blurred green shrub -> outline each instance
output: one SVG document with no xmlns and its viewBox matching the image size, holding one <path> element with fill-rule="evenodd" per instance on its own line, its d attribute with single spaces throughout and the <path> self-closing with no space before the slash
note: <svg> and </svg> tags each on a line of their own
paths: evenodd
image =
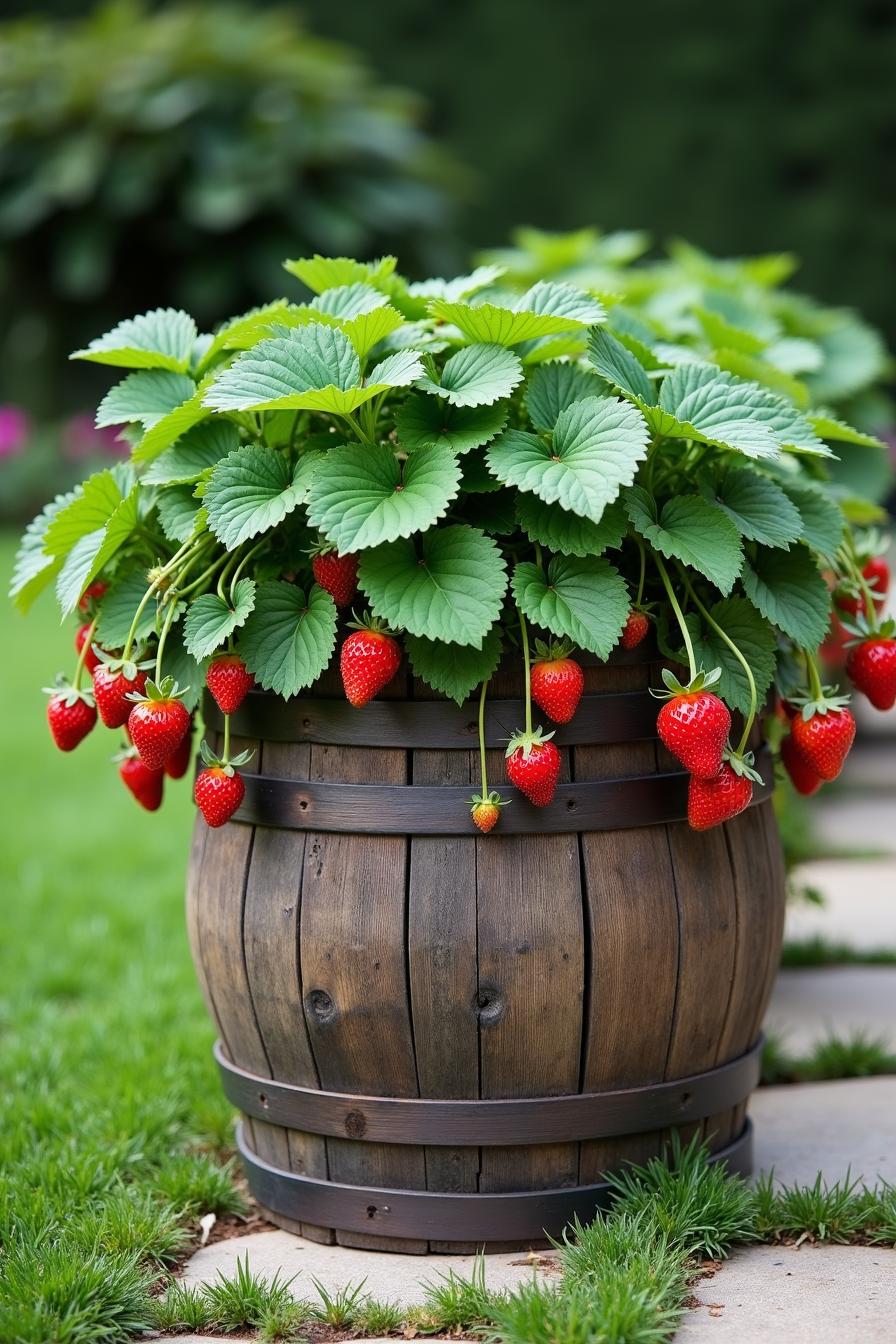
<svg viewBox="0 0 896 1344">
<path fill-rule="evenodd" d="M 442 265 L 450 246 L 452 201 L 462 183 L 458 169 L 418 130 L 419 106 L 413 95 L 378 85 L 353 51 L 309 37 L 290 9 L 261 9 L 248 3 L 179 3 L 150 14 L 139 0 L 112 0 L 84 19 L 65 23 L 36 16 L 0 25 L 0 303 L 5 313 L 0 401 L 22 403 L 42 420 L 72 407 L 72 387 L 59 377 L 66 353 L 107 322 L 160 303 L 187 307 L 201 319 L 241 310 L 282 285 L 281 257 L 319 251 L 367 256 L 394 249 L 423 271 Z M 81 398 L 91 396 L 81 376 L 77 385 Z"/>
</svg>

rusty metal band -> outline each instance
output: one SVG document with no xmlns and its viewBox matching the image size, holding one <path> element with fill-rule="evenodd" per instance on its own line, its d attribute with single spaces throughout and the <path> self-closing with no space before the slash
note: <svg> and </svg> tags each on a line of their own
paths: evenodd
<svg viewBox="0 0 896 1344">
<path fill-rule="evenodd" d="M 520 1099 L 460 1100 L 383 1097 L 328 1092 L 269 1079 L 237 1067 L 227 1059 L 219 1041 L 214 1052 L 227 1099 L 245 1114 L 282 1127 L 319 1135 L 381 1143 L 447 1146 L 500 1146 L 583 1141 L 644 1132 L 698 1121 L 744 1102 L 759 1082 L 763 1040 L 761 1036 L 749 1051 L 722 1066 L 689 1077 L 637 1087 L 596 1093 Z"/>
<path fill-rule="evenodd" d="M 605 1182 L 579 1187 L 495 1194 L 447 1193 L 354 1186 L 310 1178 L 274 1167 L 257 1156 L 248 1145 L 244 1124 L 237 1126 L 237 1144 L 244 1163 L 252 1196 L 266 1209 L 295 1221 L 368 1235 L 482 1243 L 558 1237 L 575 1216 L 586 1223 L 612 1201 L 612 1188 Z M 724 1163 L 731 1173 L 747 1176 L 752 1172 L 752 1126 L 748 1120 L 738 1139 L 711 1155 L 712 1163 Z"/>
<path fill-rule="evenodd" d="M 253 692 L 231 718 L 231 730 L 239 737 L 281 742 L 376 748 L 446 750 L 478 750 L 477 707 L 444 701 L 375 700 L 358 710 L 343 699 L 296 698 L 287 702 L 266 693 Z M 554 741 L 560 746 L 599 745 L 656 738 L 657 701 L 646 691 L 583 695 L 572 723 L 556 727 Z M 500 750 L 524 721 L 525 707 L 521 698 L 487 701 L 485 727 L 486 745 Z M 214 730 L 223 731 L 224 717 L 210 696 L 206 695 L 203 708 L 204 721 Z"/>
<path fill-rule="evenodd" d="M 241 771 L 245 784 L 245 797 L 233 821 L 288 830 L 381 835 L 477 835 L 470 817 L 471 786 L 437 786 L 358 784 L 284 779 Z M 561 783 L 550 806 L 538 809 L 518 794 L 501 815 L 501 836 L 608 831 L 679 822 L 686 818 L 689 775 L 684 770 L 650 775 L 579 783 Z M 757 767 L 764 783 L 755 785 L 751 807 L 769 798 L 773 787 L 772 760 L 766 747 L 757 754 Z"/>
</svg>

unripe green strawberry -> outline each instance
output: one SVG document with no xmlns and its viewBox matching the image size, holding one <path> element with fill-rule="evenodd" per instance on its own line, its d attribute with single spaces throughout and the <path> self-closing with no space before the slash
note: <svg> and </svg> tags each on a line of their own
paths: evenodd
<svg viewBox="0 0 896 1344">
<path fill-rule="evenodd" d="M 579 663 L 570 657 L 571 646 L 564 641 L 549 646 L 539 641 L 535 644 L 538 656 L 531 669 L 531 696 L 534 701 L 553 722 L 566 724 L 573 718 L 584 689 L 584 674 Z"/>
</svg>

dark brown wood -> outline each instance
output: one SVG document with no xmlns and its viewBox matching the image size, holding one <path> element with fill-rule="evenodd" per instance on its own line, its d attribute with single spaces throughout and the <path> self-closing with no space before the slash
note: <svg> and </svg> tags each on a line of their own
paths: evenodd
<svg viewBox="0 0 896 1344">
<path fill-rule="evenodd" d="M 234 821 L 277 828 L 376 836 L 475 835 L 468 809 L 469 793 L 465 786 L 401 786 L 343 781 L 299 781 L 244 772 L 246 795 Z M 687 810 L 688 774 L 679 769 L 656 774 L 583 783 L 561 782 L 549 807 L 535 808 L 523 797 L 514 800 L 515 810 L 503 819 L 501 835 L 533 836 L 621 830 L 684 820 Z M 755 786 L 753 806 L 758 805 L 771 791 L 771 783 Z M 771 779 L 770 761 L 763 752 L 758 761 Z M 352 754 L 350 748 L 331 748 L 336 751 Z"/>
<path fill-rule="evenodd" d="M 285 704 L 262 692 L 251 693 L 234 717 L 233 730 L 270 741 L 383 748 L 468 751 L 478 749 L 478 707 L 470 701 L 461 707 L 443 700 L 398 701 L 374 700 L 358 711 L 343 699 L 303 698 Z M 654 737 L 657 703 L 646 690 L 584 697 L 571 724 L 558 726 L 554 738 L 559 746 L 631 741 Z M 516 699 L 490 700 L 486 717 L 486 742 L 492 748 L 501 748 L 524 717 L 523 701 Z M 203 709 L 208 723 L 217 729 L 223 727 L 223 716 L 208 695 Z"/>
<path fill-rule="evenodd" d="M 604 1172 L 660 1152 L 669 1132 L 710 1134 L 716 1149 L 740 1139 L 757 1057 L 752 1054 L 777 962 L 784 905 L 780 847 L 768 795 L 772 773 L 767 751 L 758 756 L 766 784 L 750 811 L 719 830 L 697 835 L 683 822 L 687 781 L 653 736 L 643 737 L 624 708 L 642 705 L 659 672 L 642 654 L 602 667 L 587 659 L 588 712 L 595 736 L 560 730 L 563 778 L 553 807 L 535 810 L 504 783 L 503 751 L 489 749 L 490 784 L 512 799 L 494 833 L 481 837 L 469 819 L 469 799 L 480 783 L 471 706 L 447 706 L 402 673 L 369 713 L 346 710 L 332 673 L 290 706 L 256 693 L 250 722 L 266 726 L 259 757 L 249 768 L 247 804 L 233 824 L 213 833 L 198 821 L 188 881 L 188 924 L 201 983 L 221 1037 L 228 1092 L 245 1112 L 243 1139 L 253 1192 L 276 1221 L 297 1231 L 354 1245 L 415 1252 L 527 1246 L 560 1232 L 569 1211 L 593 1210 Z M 519 672 L 508 663 L 491 687 L 507 724 L 494 720 L 493 743 L 522 723 Z M 336 743 L 288 739 L 297 720 L 359 725 L 339 728 Z M 429 745 L 396 746 L 396 723 L 439 723 Z M 361 746 L 372 721 L 390 727 L 380 746 Z"/>
<path fill-rule="evenodd" d="M 326 1219 L 358 1236 L 373 1225 L 409 1229 L 421 1239 L 448 1239 L 448 1244 L 456 1244 L 473 1227 L 481 1229 L 481 1244 L 499 1245 L 522 1240 L 528 1244 L 539 1244 L 548 1237 L 557 1239 L 574 1217 L 586 1224 L 611 1203 L 611 1188 L 605 1183 L 486 1194 L 436 1193 L 318 1181 L 285 1172 L 259 1159 L 238 1130 L 238 1143 L 253 1189 L 278 1220 Z M 752 1127 L 748 1122 L 740 1136 L 713 1156 L 731 1172 L 748 1176 L 752 1167 Z"/>
<path fill-rule="evenodd" d="M 498 1100 L 467 1100 L 396 1098 L 331 1092 L 294 1085 L 238 1068 L 227 1059 L 219 1042 L 214 1051 L 226 1094 L 244 1114 L 315 1135 L 342 1137 L 353 1133 L 364 1142 L 433 1145 L 437 1147 L 515 1145 L 568 1142 L 639 1133 L 702 1118 L 712 1111 L 742 1102 L 759 1082 L 762 1044 L 761 1036 L 744 1054 L 705 1073 L 677 1080 L 598 1093 L 567 1094 Z"/>
</svg>

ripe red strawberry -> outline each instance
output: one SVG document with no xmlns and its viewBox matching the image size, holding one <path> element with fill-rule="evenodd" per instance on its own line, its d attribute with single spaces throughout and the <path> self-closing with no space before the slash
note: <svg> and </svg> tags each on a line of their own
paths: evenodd
<svg viewBox="0 0 896 1344">
<path fill-rule="evenodd" d="M 140 805 L 147 811 L 154 812 L 160 807 L 163 797 L 164 771 L 159 769 L 151 769 L 135 754 L 129 754 L 120 762 L 119 771 L 121 779 Z"/>
<path fill-rule="evenodd" d="M 245 786 L 241 775 L 232 766 L 216 765 L 205 767 L 196 778 L 193 795 L 195 801 L 208 825 L 212 828 L 221 827 L 228 821 L 242 803 L 245 792 Z"/>
<path fill-rule="evenodd" d="M 92 623 L 85 623 L 76 631 L 75 644 L 76 653 L 80 656 L 90 633 L 92 629 Z M 90 675 L 101 662 L 91 645 L 84 655 L 84 665 Z"/>
<path fill-rule="evenodd" d="M 549 645 L 537 640 L 536 649 L 539 656 L 532 666 L 530 683 L 532 699 L 553 722 L 566 724 L 573 718 L 584 689 L 584 674 L 580 664 L 570 657 L 571 646 L 565 641 Z"/>
<path fill-rule="evenodd" d="M 131 695 L 132 707 L 127 721 L 128 733 L 141 759 L 151 769 L 161 769 L 181 744 L 190 729 L 190 714 L 179 697 L 183 694 L 171 678 L 166 678 L 158 685 L 147 679 L 143 696 Z"/>
<path fill-rule="evenodd" d="M 315 578 L 320 587 L 331 594 L 337 607 L 344 607 L 351 604 L 358 592 L 358 557 L 352 554 L 340 555 L 334 547 L 324 547 L 312 556 L 312 568 Z"/>
<path fill-rule="evenodd" d="M 164 763 L 164 772 L 169 778 L 176 779 L 182 778 L 189 767 L 192 757 L 192 733 L 193 717 L 191 714 L 189 731 L 185 735 L 180 745 Z"/>
<path fill-rule="evenodd" d="M 228 654 L 215 658 L 209 666 L 206 673 L 206 684 L 221 711 L 226 714 L 233 714 L 239 709 L 249 691 L 255 684 L 254 676 L 248 670 L 242 659 L 237 654 Z"/>
<path fill-rule="evenodd" d="M 88 614 L 92 609 L 93 605 L 101 599 L 108 590 L 108 584 L 102 580 L 94 580 L 85 590 L 78 602 L 78 608 L 81 613 Z"/>
<path fill-rule="evenodd" d="M 517 733 L 511 738 L 506 751 L 506 771 L 508 779 L 534 806 L 541 807 L 549 805 L 554 797 L 561 767 L 560 753 L 550 738 L 553 734 L 542 734 L 540 729 L 533 733 Z"/>
<path fill-rule="evenodd" d="M 353 706 L 360 707 L 370 700 L 392 680 L 401 663 L 401 650 L 397 641 L 387 632 L 381 622 L 372 620 L 362 625 L 343 642 L 340 653 L 340 670 L 346 697 Z"/>
<path fill-rule="evenodd" d="M 124 669 L 117 661 L 102 662 L 93 670 L 93 682 L 96 705 L 101 719 L 105 726 L 112 728 L 122 727 L 128 720 L 132 707 L 128 697 L 132 693 L 142 694 L 147 682 L 147 672 L 133 664 Z M 132 670 L 135 675 L 129 676 L 124 673 Z"/>
<path fill-rule="evenodd" d="M 890 568 L 882 556 L 873 556 L 863 565 L 862 574 L 871 590 L 874 605 L 879 614 L 883 610 L 890 583 Z M 864 595 L 858 595 L 854 592 L 839 590 L 834 594 L 836 606 L 844 613 L 855 616 L 865 611 Z"/>
<path fill-rule="evenodd" d="M 92 692 L 76 690 L 64 684 L 48 690 L 50 697 L 47 707 L 47 720 L 55 744 L 61 751 L 70 752 L 90 733 L 97 721 L 97 713 Z"/>
<path fill-rule="evenodd" d="M 852 646 L 847 659 L 846 670 L 856 688 L 863 693 L 874 707 L 883 711 L 889 710 L 896 702 L 896 639 L 888 637 L 872 637 Z"/>
<path fill-rule="evenodd" d="M 692 829 L 698 831 L 707 830 L 736 816 L 747 808 L 752 798 L 754 782 L 746 775 L 738 774 L 726 760 L 717 775 L 710 779 L 691 776 L 688 797 L 688 822 Z"/>
<path fill-rule="evenodd" d="M 481 794 L 474 796 L 471 801 L 471 816 L 474 823 L 480 831 L 487 834 L 494 828 L 500 817 L 500 808 L 507 805 L 498 792 L 492 792 L 487 795 Z"/>
<path fill-rule="evenodd" d="M 823 782 L 813 769 L 803 758 L 791 734 L 789 734 L 782 739 L 780 750 L 782 763 L 794 787 L 801 795 L 810 796 L 817 792 Z"/>
<path fill-rule="evenodd" d="M 724 702 L 706 688 L 718 681 L 718 669 L 707 675 L 700 673 L 685 687 L 668 670 L 663 669 L 663 679 L 670 695 L 660 710 L 657 721 L 658 734 L 663 743 L 693 775 L 703 779 L 715 779 L 721 768 L 724 750 L 731 727 L 731 715 Z"/>
<path fill-rule="evenodd" d="M 621 637 L 622 648 L 632 649 L 641 644 L 649 632 L 650 622 L 646 614 L 638 609 L 632 609 L 629 613 Z"/>
<path fill-rule="evenodd" d="M 850 711 L 836 702 L 815 702 L 808 703 L 804 710 L 793 719 L 791 729 L 794 745 L 803 761 L 824 781 L 831 781 L 839 774 L 855 737 L 856 729 L 855 721 Z"/>
</svg>

